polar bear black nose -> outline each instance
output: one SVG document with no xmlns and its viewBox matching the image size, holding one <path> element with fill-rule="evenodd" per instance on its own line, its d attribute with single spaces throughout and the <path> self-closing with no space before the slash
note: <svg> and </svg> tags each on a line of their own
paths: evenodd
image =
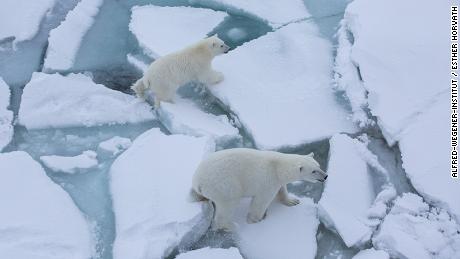
<svg viewBox="0 0 460 259">
<path fill-rule="evenodd" d="M 328 176 L 327 174 L 324 178 L 324 180 L 326 180 Z"/>
</svg>

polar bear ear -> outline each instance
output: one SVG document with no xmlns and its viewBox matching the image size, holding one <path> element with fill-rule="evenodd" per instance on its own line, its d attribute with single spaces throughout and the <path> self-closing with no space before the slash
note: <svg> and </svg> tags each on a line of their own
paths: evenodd
<svg viewBox="0 0 460 259">
<path fill-rule="evenodd" d="M 307 155 L 305 156 L 314 157 L 314 153 L 312 152 Z"/>
</svg>

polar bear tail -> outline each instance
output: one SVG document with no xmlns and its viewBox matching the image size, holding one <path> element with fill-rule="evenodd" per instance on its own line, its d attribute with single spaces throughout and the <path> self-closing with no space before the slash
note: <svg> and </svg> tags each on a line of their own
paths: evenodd
<svg viewBox="0 0 460 259">
<path fill-rule="evenodd" d="M 136 93 L 137 97 L 144 99 L 145 99 L 145 95 L 146 87 L 143 81 L 143 78 L 137 80 L 135 84 L 130 88 Z"/>
<path fill-rule="evenodd" d="M 189 201 L 192 202 L 197 202 L 204 201 L 208 200 L 208 199 L 197 192 L 193 189 L 190 190 Z"/>
</svg>

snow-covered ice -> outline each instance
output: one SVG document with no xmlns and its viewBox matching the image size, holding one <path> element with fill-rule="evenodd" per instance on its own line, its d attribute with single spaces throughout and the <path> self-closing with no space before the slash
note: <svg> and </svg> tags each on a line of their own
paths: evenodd
<svg viewBox="0 0 460 259">
<path fill-rule="evenodd" d="M 151 5 L 147 6 L 137 6 L 132 8 L 132 14 L 129 26 L 130 31 L 134 34 L 145 53 L 154 58 L 179 50 L 197 41 L 206 37 L 207 33 L 211 32 L 227 15 L 225 12 L 216 11 L 208 9 L 187 7 L 161 7 Z"/>
<path fill-rule="evenodd" d="M 75 8 L 68 13 L 64 21 L 56 28 L 50 31 L 48 42 L 48 46 L 44 63 L 43 71 L 62 71 L 71 69 L 75 61 L 76 56 L 84 36 L 94 22 L 94 18 L 98 13 L 99 9 L 103 2 L 103 0 L 81 0 Z"/>
<path fill-rule="evenodd" d="M 72 174 L 80 171 L 86 169 L 90 169 L 95 167 L 98 165 L 97 154 L 95 151 L 88 150 L 77 156 L 59 156 L 55 155 L 45 156 L 41 156 L 40 159 L 45 166 L 54 172 L 59 172 L 68 173 Z"/>
<path fill-rule="evenodd" d="M 218 248 L 211 248 L 207 247 L 201 249 L 195 250 L 188 252 L 180 254 L 175 258 L 178 259 L 243 259 L 243 258 L 239 252 L 238 249 L 234 248 L 234 247 L 226 249 Z"/>
<path fill-rule="evenodd" d="M 241 141 L 241 137 L 239 134 L 238 129 L 233 126 L 225 115 L 214 115 L 203 111 L 189 100 L 177 98 L 174 104 L 164 102 L 158 110 L 157 109 L 158 118 L 171 133 L 189 135 L 199 137 L 204 136 L 208 136 L 215 140 L 218 145 L 233 142 Z"/>
<path fill-rule="evenodd" d="M 116 136 L 102 142 L 98 145 L 98 153 L 101 153 L 108 154 L 111 156 L 116 156 L 125 150 L 129 148 L 132 144 L 131 139 L 122 137 Z"/>
<path fill-rule="evenodd" d="M 390 259 L 388 253 L 382 250 L 375 250 L 374 248 L 370 248 L 370 249 L 363 250 L 361 251 L 352 258 L 353 259 Z"/>
<path fill-rule="evenodd" d="M 13 127 L 12 123 L 13 119 L 13 112 L 8 109 L 10 102 L 10 91 L 9 87 L 0 76 L 0 151 L 12 140 L 13 134 Z"/>
<path fill-rule="evenodd" d="M 432 207 L 425 203 L 420 196 L 410 193 L 405 193 L 401 197 L 397 198 L 392 209 L 381 225 L 378 233 L 373 237 L 372 241 L 375 247 L 387 251 L 393 258 L 406 258 L 429 259 L 433 258 L 442 259 L 460 258 L 460 226 L 447 214 L 445 210 Z"/>
<path fill-rule="evenodd" d="M 59 259 L 63 258 L 82 259 L 87 259 L 92 257 L 94 249 L 94 244 L 90 228 L 85 219 L 66 192 L 59 186 L 49 179 L 42 167 L 25 152 L 17 151 L 9 153 L 0 154 L 0 254 L 0 258 L 27 259 L 31 258 L 42 259 Z"/>
<path fill-rule="evenodd" d="M 267 211 L 267 215 L 265 219 L 255 224 L 248 224 L 246 221 L 249 203 L 248 199 L 243 201 L 235 213 L 237 226 L 236 228 L 237 244 L 241 252 L 246 258 L 257 259 L 301 258 L 315 258 L 317 247 L 316 238 L 316 234 L 319 223 L 316 206 L 311 198 L 300 198 L 301 204 L 291 207 L 285 206 L 276 201 L 271 205 Z"/>
<path fill-rule="evenodd" d="M 166 135 L 156 128 L 144 133 L 135 140 L 130 148 L 118 157 L 113 164 L 110 171 L 110 188 L 112 195 L 116 224 L 116 238 L 113 250 L 115 259 L 134 258 L 162 258 L 168 255 L 176 246 L 185 246 L 198 239 L 209 227 L 211 213 L 208 205 L 197 202 L 193 203 L 188 201 L 189 193 L 193 174 L 199 163 L 206 154 L 214 150 L 214 144 L 206 137 L 199 138 L 182 135 Z"/>
<path fill-rule="evenodd" d="M 314 24 L 303 22 L 289 25 L 243 45 L 214 61 L 215 69 L 222 72 L 225 76 L 225 80 L 210 89 L 213 94 L 237 116 L 245 129 L 252 137 L 257 147 L 261 149 L 275 149 L 283 147 L 290 147 L 325 139 L 336 133 L 343 132 L 352 132 L 356 130 L 351 120 L 347 119 L 347 112 L 336 102 L 331 83 L 332 50 L 329 42 L 318 35 L 318 30 Z"/>
<path fill-rule="evenodd" d="M 114 124 L 135 123 L 153 120 L 154 116 L 149 105 L 132 96 L 108 88 L 100 84 L 96 84 L 88 77 L 82 74 L 70 74 L 66 76 L 55 74 L 34 73 L 31 80 L 25 87 L 19 112 L 19 123 L 29 129 L 46 128 L 70 127 L 75 126 L 96 126 L 106 124 Z"/>
<path fill-rule="evenodd" d="M 350 63 L 359 68 L 363 86 L 368 93 L 367 102 L 372 114 L 377 117 L 378 123 L 387 141 L 391 144 L 398 140 L 402 131 L 443 92 L 448 91 L 450 81 L 448 75 L 445 71 L 445 65 L 449 59 L 449 48 L 444 47 L 449 45 L 449 26 L 445 26 L 449 17 L 445 12 L 450 8 L 449 1 L 435 2 L 427 0 L 420 1 L 416 0 L 401 1 L 393 0 L 388 1 L 384 0 L 373 1 L 355 0 L 347 6 L 342 26 L 346 28 L 339 31 L 339 38 L 348 37 L 349 41 L 343 40 L 340 48 L 349 53 L 349 62 L 339 60 L 350 67 Z M 360 100 L 362 90 L 357 89 L 349 92 L 350 99 Z M 381 22 L 388 18 L 389 12 L 393 18 L 387 22 Z M 418 12 L 409 12 L 416 4 Z M 352 68 L 343 67 L 343 69 L 351 73 Z M 414 29 L 413 21 L 419 21 Z M 345 85 L 351 81 L 344 80 Z M 414 38 L 419 42 L 414 44 Z M 355 94 L 358 98 L 350 97 Z M 342 34 L 350 34 L 350 37 Z"/>
<path fill-rule="evenodd" d="M 288 0 L 284 1 L 274 0 L 265 0 L 262 5 L 261 2 L 257 0 L 216 0 L 216 2 L 225 6 L 230 9 L 235 9 L 243 12 L 249 14 L 254 15 L 263 20 L 267 21 L 271 26 L 276 28 L 291 22 L 297 21 L 306 18 L 311 17 L 305 6 L 302 0 Z"/>
<path fill-rule="evenodd" d="M 414 188 L 430 203 L 447 210 L 455 217 L 458 223 L 460 223 L 460 202 L 457 197 L 460 197 L 460 182 L 453 179 L 450 175 L 450 163 L 449 138 L 444 137 L 450 135 L 450 112 L 447 106 L 450 99 L 450 93 L 445 93 L 424 112 L 417 117 L 416 121 L 406 128 L 404 132 L 400 134 L 399 145 L 403 162 L 403 167 Z"/>
<path fill-rule="evenodd" d="M 325 183 L 325 188 L 318 204 L 318 213 L 323 223 L 329 228 L 337 232 L 344 241 L 347 246 L 361 246 L 369 241 L 374 230 L 386 213 L 388 203 L 396 196 L 396 192 L 392 186 L 388 184 L 383 186 L 381 191 L 373 187 L 376 179 L 381 178 L 386 182 L 386 170 L 379 164 L 375 155 L 368 151 L 365 144 L 357 140 L 341 134 L 332 137 L 330 141 L 330 150 L 328 166 L 328 179 Z M 353 186 L 352 192 L 349 186 Z M 372 172 L 369 168 L 373 168 Z"/>
<path fill-rule="evenodd" d="M 55 4 L 56 0 L 36 0 L 32 1 L 28 0 L 3 0 L 0 4 L 0 42 L 4 39 L 13 37 L 14 44 L 23 41 L 32 39 L 36 35 L 39 30 L 41 22 L 49 11 L 52 9 Z"/>
</svg>

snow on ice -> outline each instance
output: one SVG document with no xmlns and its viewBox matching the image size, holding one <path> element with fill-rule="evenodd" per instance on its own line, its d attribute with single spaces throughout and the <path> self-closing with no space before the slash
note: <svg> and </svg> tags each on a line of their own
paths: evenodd
<svg viewBox="0 0 460 259">
<path fill-rule="evenodd" d="M 178 134 L 184 134 L 198 137 L 203 136 L 208 136 L 215 140 L 218 145 L 233 142 L 241 141 L 241 137 L 237 129 L 233 126 L 225 115 L 214 115 L 203 111 L 189 100 L 181 99 L 177 98 L 174 104 L 163 102 L 160 108 L 157 110 L 159 119 L 171 133 Z"/>
<path fill-rule="evenodd" d="M 301 258 L 307 259 L 310 258 L 315 258 L 317 247 L 316 238 L 316 234 L 319 223 L 316 206 L 311 198 L 300 198 L 301 204 L 291 207 L 285 206 L 276 201 L 271 205 L 267 211 L 267 215 L 265 219 L 255 224 L 248 224 L 246 221 L 249 204 L 249 200 L 243 200 L 236 213 L 236 226 L 237 244 L 241 252 L 246 258 L 257 259 Z"/>
<path fill-rule="evenodd" d="M 369 241 L 373 232 L 382 218 L 386 215 L 387 205 L 396 195 L 395 189 L 389 184 L 383 185 L 382 190 L 374 189 L 374 183 L 376 179 L 381 178 L 385 181 L 387 180 L 386 170 L 379 164 L 375 155 L 368 151 L 365 144 L 357 140 L 341 134 L 332 137 L 330 141 L 330 149 L 328 169 L 328 179 L 325 183 L 325 188 L 318 204 L 318 212 L 323 223 L 329 228 L 337 232 L 344 241 L 347 246 L 362 246 Z M 350 192 L 350 186 L 354 187 Z M 368 168 L 373 168 L 372 172 Z"/>
<path fill-rule="evenodd" d="M 408 258 L 427 259 L 436 258 L 441 259 L 460 258 L 460 228 L 445 210 L 437 208 L 431 207 L 418 195 L 410 193 L 404 193 L 401 197 L 397 198 L 392 209 L 381 225 L 377 234 L 373 237 L 372 241 L 375 247 L 387 251 L 393 258 Z"/>
<path fill-rule="evenodd" d="M 49 35 L 47 51 L 43 70 L 46 71 L 62 71 L 71 69 L 75 61 L 76 56 L 84 36 L 94 22 L 94 18 L 98 13 L 103 0 L 82 0 L 75 8 L 68 13 L 64 21 L 56 28 L 52 30 Z"/>
<path fill-rule="evenodd" d="M 275 149 L 283 147 L 290 147 L 325 139 L 338 132 L 352 132 L 356 130 L 351 120 L 347 120 L 347 113 L 336 101 L 331 85 L 332 48 L 329 42 L 319 36 L 315 24 L 303 22 L 289 25 L 245 44 L 214 61 L 216 70 L 223 72 L 225 76 L 224 81 L 210 89 L 213 94 L 237 116 L 245 129 L 252 137 L 257 147 L 261 149 Z"/>
<path fill-rule="evenodd" d="M 97 126 L 105 124 L 114 124 L 135 123 L 153 120 L 154 116 L 149 105 L 139 100 L 134 97 L 108 88 L 100 84 L 96 84 L 88 77 L 82 74 L 70 74 L 66 76 L 55 74 L 34 73 L 31 80 L 25 87 L 19 112 L 19 123 L 29 129 L 46 128 L 71 127 L 76 126 Z"/>
<path fill-rule="evenodd" d="M 207 247 L 201 249 L 195 250 L 188 252 L 180 254 L 175 258 L 178 259 L 243 259 L 238 250 L 239 249 L 233 248 L 224 249 L 220 248 L 211 248 Z"/>
<path fill-rule="evenodd" d="M 8 109 L 10 102 L 10 91 L 9 87 L 0 76 L 0 151 L 12 140 L 13 134 L 13 127 L 12 123 L 13 119 L 13 112 Z"/>
<path fill-rule="evenodd" d="M 45 156 L 41 156 L 40 159 L 45 166 L 54 172 L 60 172 L 74 174 L 72 173 L 80 172 L 81 170 L 94 168 L 98 165 L 97 154 L 95 151 L 88 150 L 77 156 L 66 157 L 68 156 L 59 156 L 55 155 Z"/>
<path fill-rule="evenodd" d="M 258 0 L 217 0 L 216 2 L 225 6 L 230 9 L 234 8 L 239 11 L 243 11 L 245 13 L 254 15 L 261 19 L 266 21 L 273 27 L 277 28 L 288 23 L 311 17 L 307 10 L 302 0 L 289 0 L 285 1 L 271 0 L 265 0 L 262 5 Z"/>
<path fill-rule="evenodd" d="M 170 254 L 176 246 L 186 246 L 197 240 L 209 227 L 212 214 L 208 205 L 197 202 L 192 203 L 188 201 L 192 178 L 198 164 L 207 153 L 214 151 L 214 143 L 205 137 L 198 138 L 184 135 L 164 135 L 160 130 L 155 128 L 144 133 L 135 140 L 130 148 L 117 158 L 110 169 L 110 185 L 116 222 L 116 230 L 117 234 L 114 246 L 114 259 L 133 258 L 162 258 Z"/>
<path fill-rule="evenodd" d="M 202 39 L 228 15 L 224 12 L 216 11 L 208 9 L 185 7 L 161 7 L 150 5 L 148 6 L 139 6 L 133 7 L 131 20 L 129 27 L 130 31 L 134 34 L 145 53 L 154 58 L 179 50 Z M 160 26 L 151 26 L 156 24 Z"/>
<path fill-rule="evenodd" d="M 361 251 L 352 258 L 353 259 L 390 259 L 388 253 L 382 250 L 375 250 L 374 248 L 370 248 L 370 249 L 363 250 Z"/>
<path fill-rule="evenodd" d="M 102 142 L 98 145 L 98 153 L 108 154 L 111 156 L 116 156 L 118 155 L 125 150 L 129 148 L 132 144 L 131 140 L 129 138 L 125 138 L 117 136 L 116 136 Z"/>
<path fill-rule="evenodd" d="M 27 259 L 31 258 L 44 259 L 58 259 L 62 258 L 85 259 L 93 257 L 94 244 L 90 228 L 85 219 L 66 192 L 59 186 L 49 179 L 42 167 L 25 152 L 17 151 L 9 153 L 0 153 L 0 234 L 1 238 L 0 245 L 0 258 Z"/>
<path fill-rule="evenodd" d="M 56 0 L 36 0 L 32 1 L 28 0 L 2 0 L 0 11 L 0 42 L 5 39 L 9 38 L 13 38 L 14 45 L 22 41 L 33 39 L 32 38 L 36 35 L 39 30 L 41 22 L 49 11 L 52 9 L 55 4 Z"/>
</svg>

